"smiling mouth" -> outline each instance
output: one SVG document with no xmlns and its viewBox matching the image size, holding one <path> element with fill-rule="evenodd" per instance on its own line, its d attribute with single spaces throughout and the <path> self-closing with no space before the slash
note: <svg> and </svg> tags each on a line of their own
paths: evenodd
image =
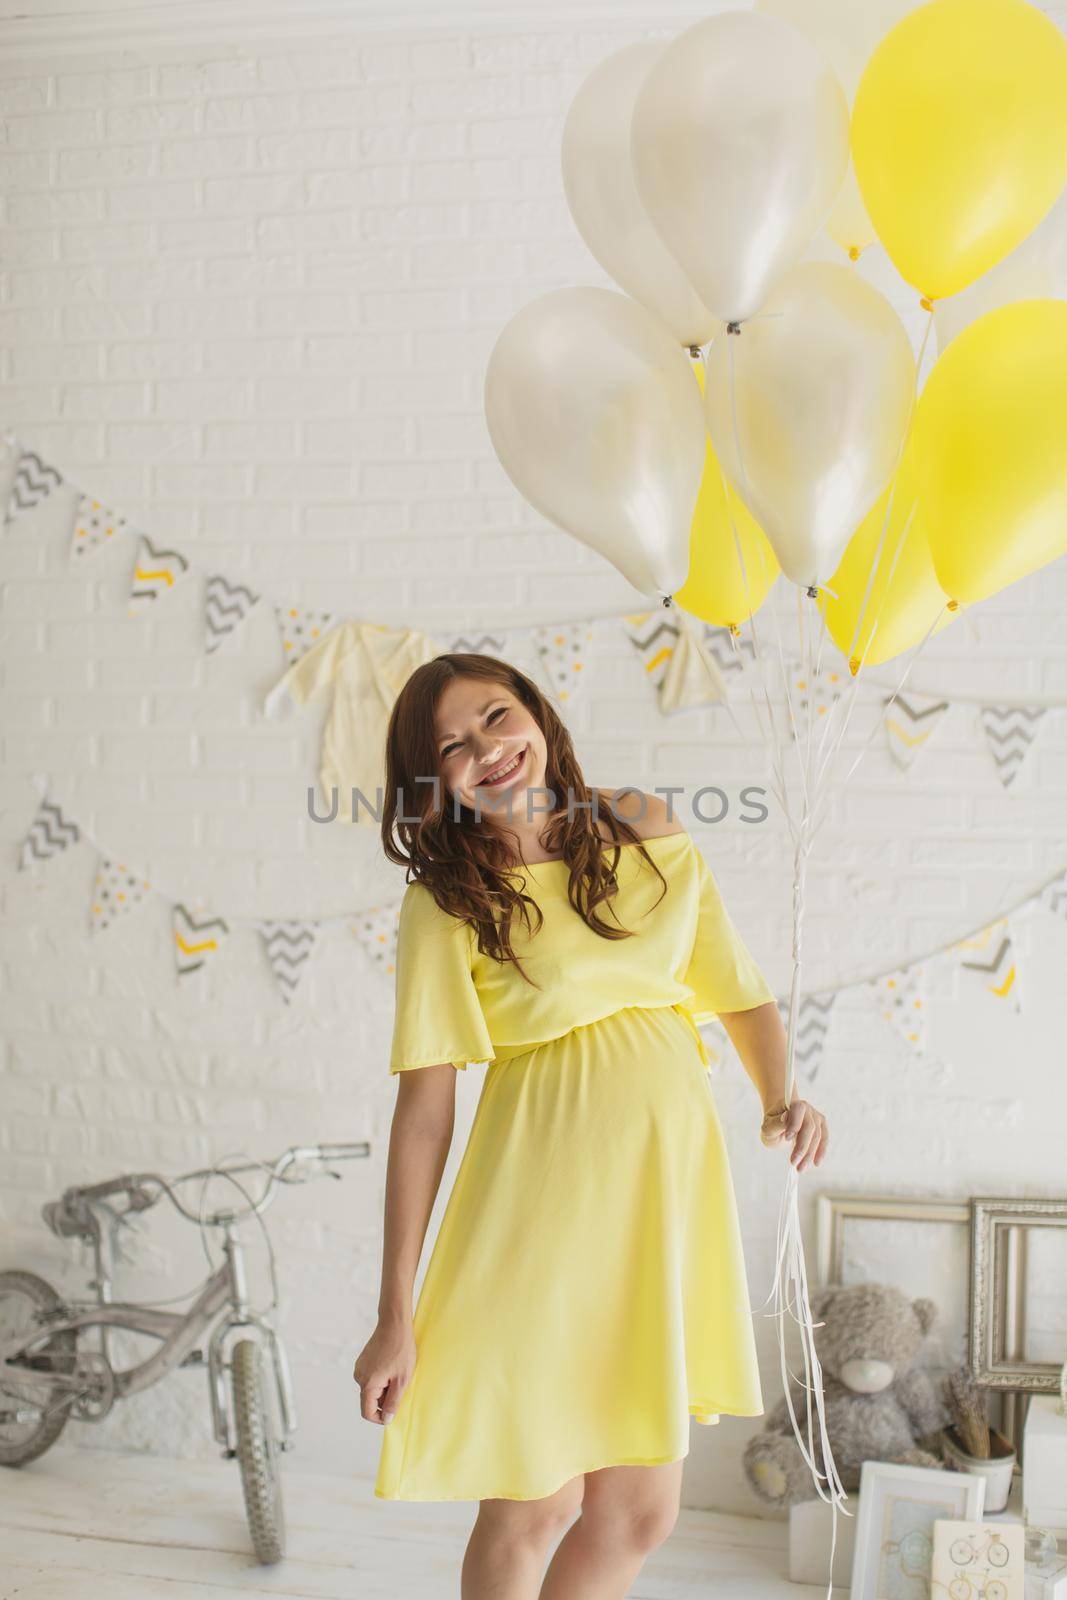
<svg viewBox="0 0 1067 1600">
<path fill-rule="evenodd" d="M 479 781 L 476 787 L 491 787 L 496 786 L 516 774 L 524 764 L 528 747 L 525 747 L 521 753 L 510 761 L 505 768 L 500 769 L 492 776 Z"/>
</svg>

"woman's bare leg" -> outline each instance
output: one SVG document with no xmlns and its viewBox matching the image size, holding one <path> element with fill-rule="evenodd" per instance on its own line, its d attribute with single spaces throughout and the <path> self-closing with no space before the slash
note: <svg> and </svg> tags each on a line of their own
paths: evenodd
<svg viewBox="0 0 1067 1600">
<path fill-rule="evenodd" d="M 581 1514 L 559 1544 L 545 1574 L 538 1600 L 622 1600 L 650 1552 L 668 1538 L 678 1519 L 683 1460 L 651 1466 L 617 1466 L 586 1473 Z"/>
<path fill-rule="evenodd" d="M 552 1495 L 535 1500 L 482 1499 L 461 1569 L 461 1600 L 537 1600 L 547 1552 L 579 1512 L 583 1494 L 583 1477 L 578 1476 Z"/>
</svg>

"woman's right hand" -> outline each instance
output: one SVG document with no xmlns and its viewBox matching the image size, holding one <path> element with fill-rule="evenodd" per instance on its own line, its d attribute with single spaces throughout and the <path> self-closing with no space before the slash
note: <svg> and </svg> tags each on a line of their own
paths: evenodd
<svg viewBox="0 0 1067 1600">
<path fill-rule="evenodd" d="M 384 1425 L 392 1419 L 400 1398 L 413 1374 L 416 1360 L 416 1349 L 412 1323 L 409 1319 L 402 1321 L 379 1321 L 372 1335 L 356 1359 L 352 1376 L 361 1390 L 361 1415 L 366 1420 Z"/>
</svg>

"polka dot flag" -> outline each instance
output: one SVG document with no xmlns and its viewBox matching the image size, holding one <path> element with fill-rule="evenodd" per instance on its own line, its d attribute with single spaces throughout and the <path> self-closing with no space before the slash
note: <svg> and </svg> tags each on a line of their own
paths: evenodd
<svg viewBox="0 0 1067 1600">
<path fill-rule="evenodd" d="M 151 888 L 150 883 L 125 863 L 106 855 L 100 857 L 93 886 L 90 919 L 90 931 L 104 931 L 120 917 L 141 903 Z"/>
</svg>

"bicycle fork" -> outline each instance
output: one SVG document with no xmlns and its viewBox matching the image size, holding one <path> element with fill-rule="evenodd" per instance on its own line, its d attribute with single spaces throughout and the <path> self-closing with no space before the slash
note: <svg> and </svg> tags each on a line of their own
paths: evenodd
<svg viewBox="0 0 1067 1600">
<path fill-rule="evenodd" d="M 244 1328 L 254 1328 L 260 1335 L 267 1349 L 274 1378 L 283 1435 L 278 1446 L 284 1451 L 292 1448 L 291 1437 L 298 1425 L 290 1371 L 284 1346 L 269 1319 L 249 1309 L 243 1249 L 237 1230 L 226 1223 L 223 1249 L 228 1267 L 230 1310 L 215 1326 L 208 1341 L 207 1356 L 209 1391 L 214 1435 L 226 1457 L 233 1458 L 236 1448 L 232 1409 L 227 1401 L 225 1373 L 229 1363 L 226 1357 L 226 1342 L 230 1335 Z"/>
</svg>

